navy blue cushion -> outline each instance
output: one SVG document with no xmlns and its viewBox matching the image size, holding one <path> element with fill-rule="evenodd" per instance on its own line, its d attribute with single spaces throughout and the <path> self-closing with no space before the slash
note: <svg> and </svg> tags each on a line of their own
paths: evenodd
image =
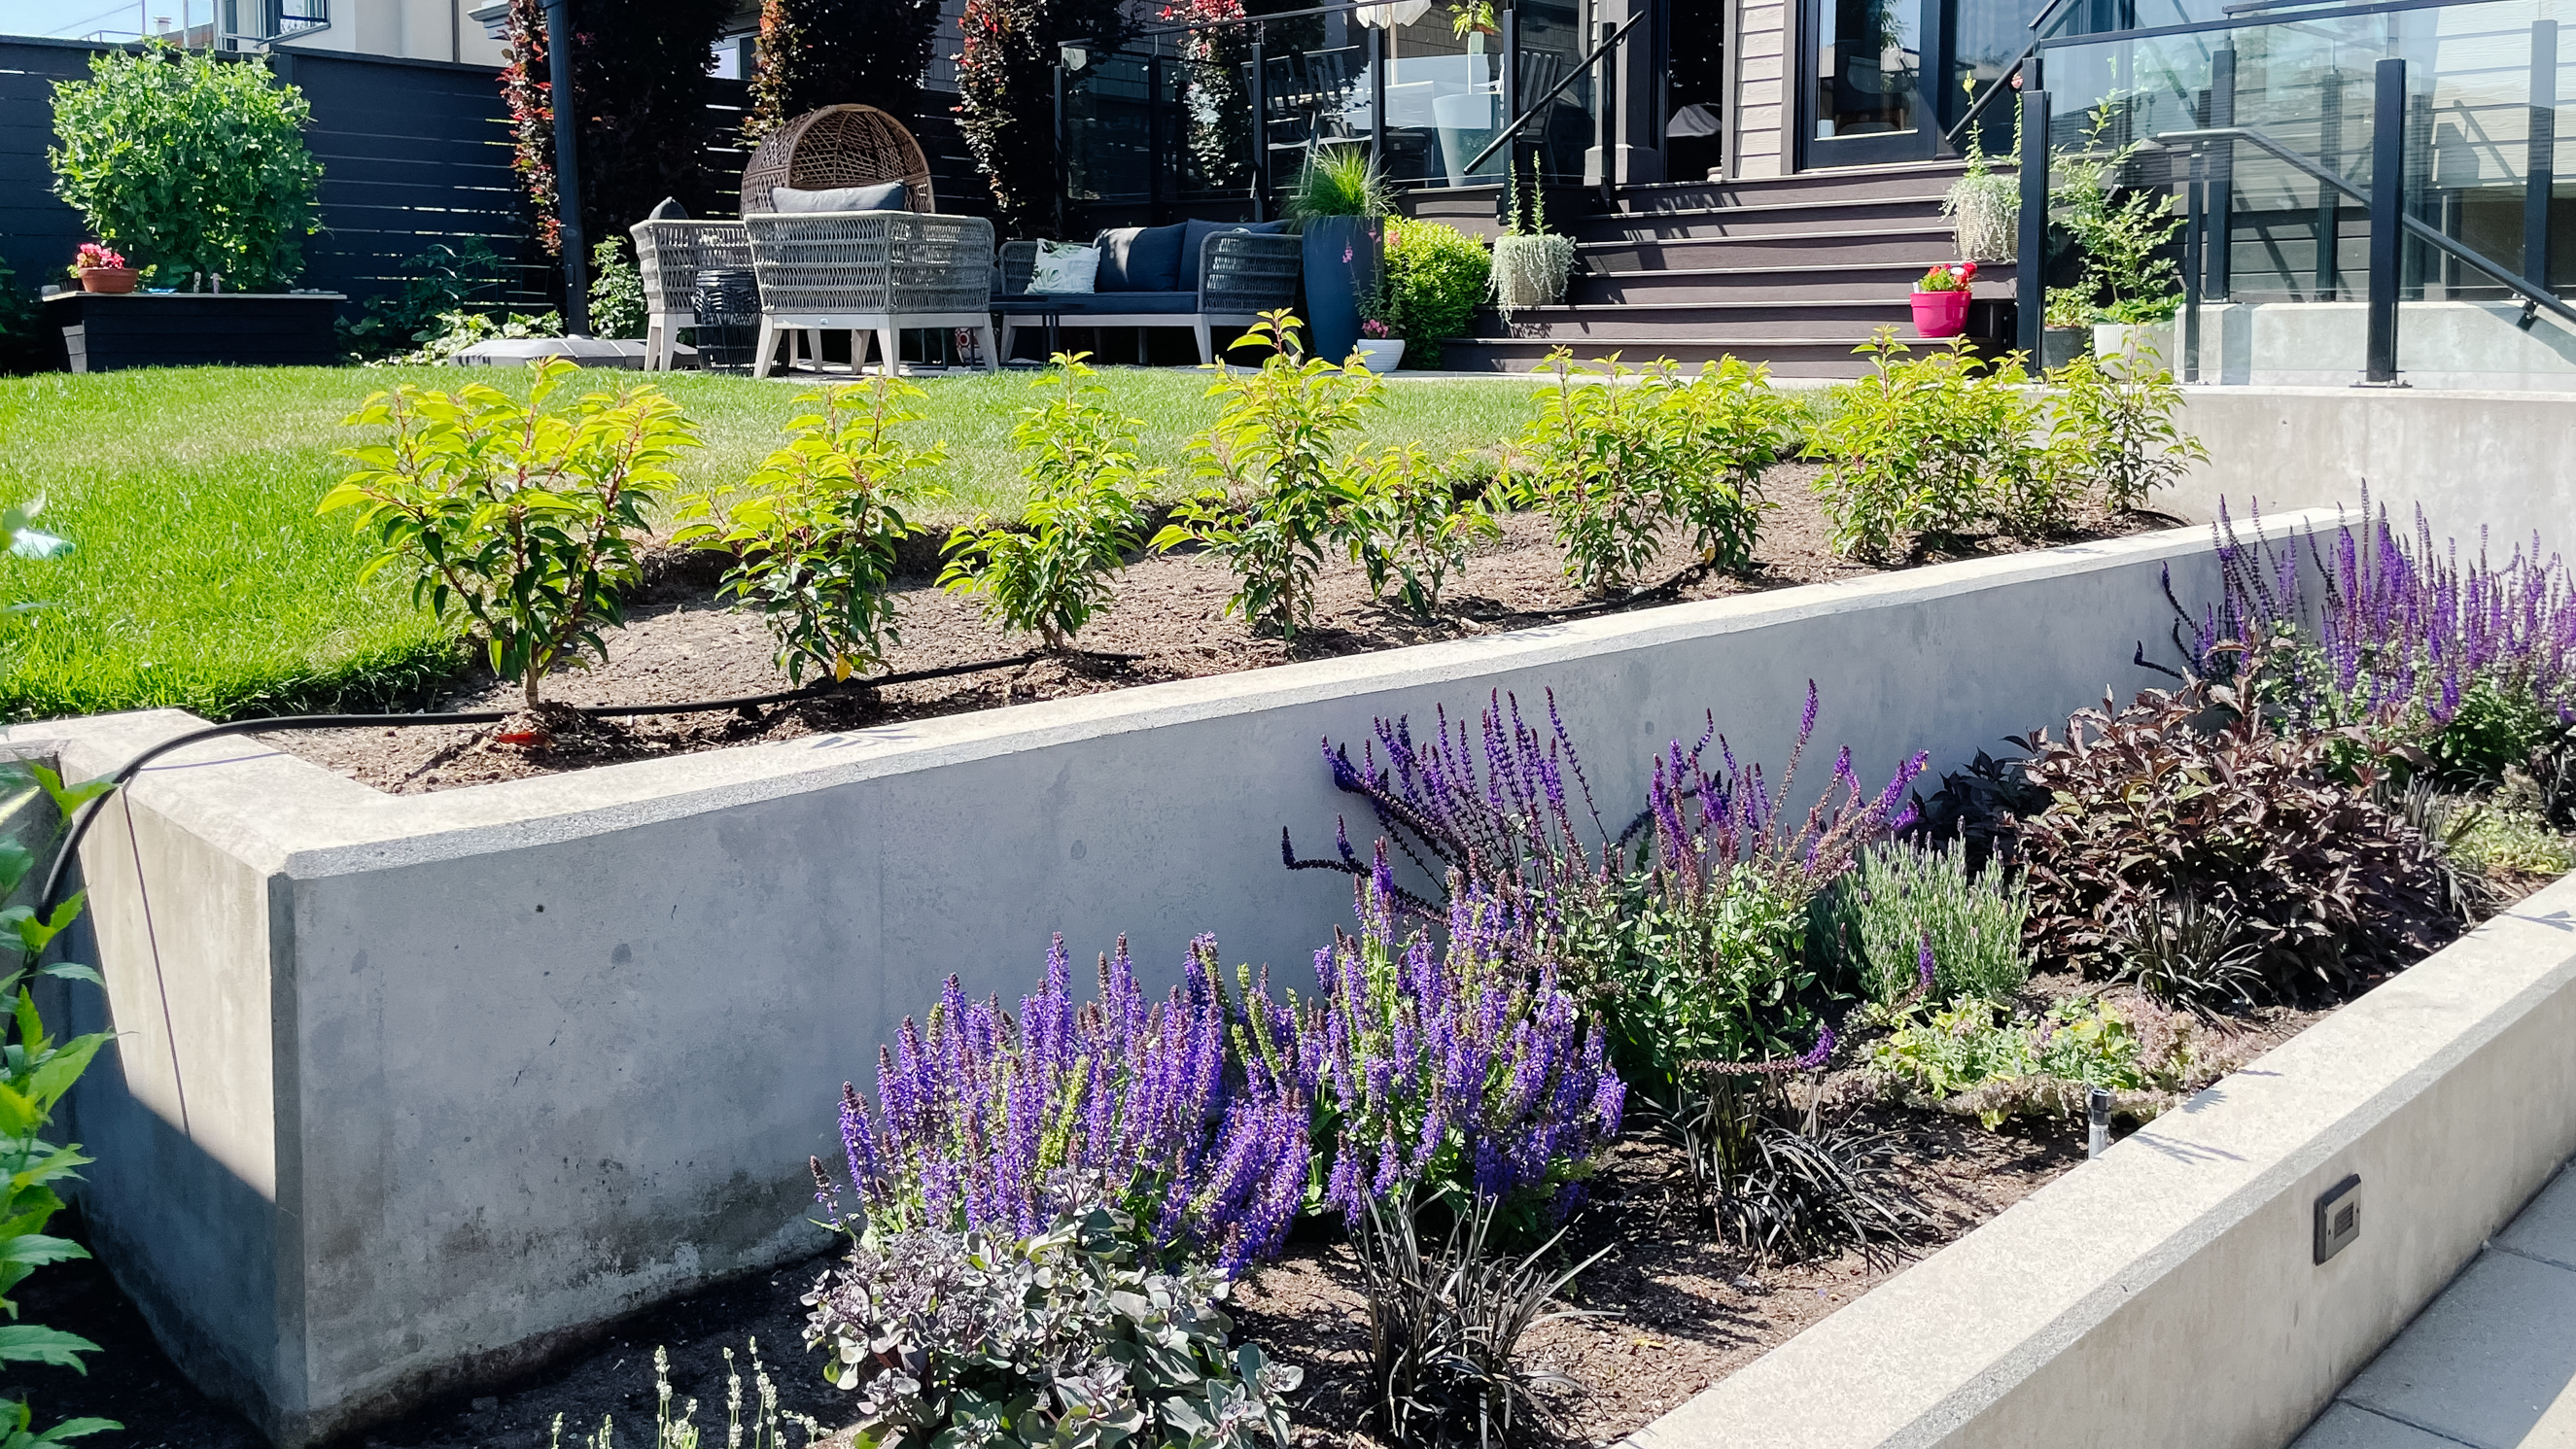
<svg viewBox="0 0 2576 1449">
<path fill-rule="evenodd" d="M 1197 292 L 1144 292 L 1069 294 L 1024 294 L 997 299 L 996 311 L 1021 317 L 1053 311 L 1069 322 L 1080 317 L 1140 314 L 1186 316 L 1197 311 Z"/>
<path fill-rule="evenodd" d="M 1121 228 L 1102 231 L 1095 242 L 1103 251 L 1095 288 L 1099 292 L 1167 292 L 1175 289 L 1180 269 L 1185 222 L 1167 226 Z"/>
<path fill-rule="evenodd" d="M 1247 232 L 1257 234 L 1277 234 L 1285 231 L 1288 224 L 1284 219 L 1258 223 L 1220 222 L 1192 219 L 1185 223 L 1180 262 L 1180 278 L 1194 290 L 1199 283 L 1204 243 L 1208 237 L 1220 232 Z"/>
<path fill-rule="evenodd" d="M 812 190 L 781 186 L 773 187 L 770 199 L 775 210 L 783 214 L 836 213 L 881 210 L 908 210 L 908 189 L 905 183 L 896 181 L 865 186 Z"/>
</svg>

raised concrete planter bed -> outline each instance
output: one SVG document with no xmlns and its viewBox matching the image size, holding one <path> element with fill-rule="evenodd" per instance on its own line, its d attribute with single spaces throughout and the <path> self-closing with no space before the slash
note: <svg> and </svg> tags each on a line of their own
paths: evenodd
<svg viewBox="0 0 2576 1449">
<path fill-rule="evenodd" d="M 1861 1445 L 2059 1449 L 2078 1444 L 2273 1449 L 2289 1443 L 2576 1149 L 2576 878 L 2551 886 L 2253 1063 L 1632 1437 L 1634 1449 L 1861 1449 Z M 2361 1233 L 2326 1263 L 2314 1262 L 2317 1198 L 2357 1174 Z"/>
<path fill-rule="evenodd" d="M 878 1045 L 954 971 L 972 993 L 1025 989 L 1053 930 L 1084 952 L 1131 933 L 1139 960 L 1169 970 L 1193 932 L 1213 929 L 1230 959 L 1299 964 L 1348 907 L 1345 880 L 1278 868 L 1282 825 L 1321 836 L 1344 807 L 1313 756 L 1318 738 L 1359 735 L 1373 716 L 1471 709 L 1492 690 L 1555 691 L 1605 801 L 1639 796 L 1652 746 L 1699 730 L 1709 705 L 1741 754 L 1782 758 L 1809 678 L 1822 687 L 1824 737 L 1849 743 L 1865 777 L 1924 747 L 1938 768 L 2147 677 L 2127 661 L 2169 622 L 2156 579 L 2168 566 L 2185 601 L 2215 589 L 2208 533 L 2192 529 L 869 730 L 415 796 L 386 796 L 250 740 L 216 741 L 164 759 L 101 817 L 81 856 L 119 1044 L 76 1096 L 69 1131 L 91 1147 L 90 1225 L 103 1254 L 184 1368 L 290 1445 L 347 1429 L 438 1389 L 509 1370 L 591 1324 L 684 1289 L 817 1249 L 801 1162 L 831 1148 L 833 1088 L 867 1073 Z M 195 721 L 159 712 L 18 728 L 12 743 L 96 775 Z"/>
</svg>

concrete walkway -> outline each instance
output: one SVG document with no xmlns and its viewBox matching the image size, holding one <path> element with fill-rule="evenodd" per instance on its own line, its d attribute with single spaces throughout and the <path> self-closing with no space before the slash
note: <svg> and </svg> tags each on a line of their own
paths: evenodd
<svg viewBox="0 0 2576 1449">
<path fill-rule="evenodd" d="M 2564 1169 L 2364 1371 L 2352 1380 L 2291 1449 L 2576 1449 L 2576 1171 Z"/>
</svg>

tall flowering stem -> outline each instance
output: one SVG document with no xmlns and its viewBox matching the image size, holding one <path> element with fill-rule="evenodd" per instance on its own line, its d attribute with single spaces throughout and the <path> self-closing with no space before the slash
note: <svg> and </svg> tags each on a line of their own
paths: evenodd
<svg viewBox="0 0 2576 1449">
<path fill-rule="evenodd" d="M 878 1105 L 846 1085 L 840 1114 L 845 1160 L 866 1224 L 892 1230 L 926 1225 L 1004 1230 L 1022 1237 L 1097 1200 L 1121 1207 L 1152 1228 L 1156 1243 L 1215 1258 L 1228 1273 L 1273 1254 L 1302 1200 L 1308 1174 L 1309 1116 L 1305 1086 L 1257 1056 L 1233 1065 L 1226 1048 L 1243 1021 L 1223 989 L 1212 938 L 1193 944 L 1181 984 L 1158 1002 L 1139 989 L 1124 945 L 1100 961 L 1098 1001 L 1075 1005 L 1061 938 L 1049 952 L 1044 985 L 1012 1016 L 994 1000 L 969 1001 L 953 976 L 923 1027 L 907 1018 L 895 1044 L 880 1051 Z M 838 1225 L 857 1226 L 841 1216 L 836 1187 L 817 1165 L 819 1196 Z"/>
<path fill-rule="evenodd" d="M 1537 1198 L 1556 1216 L 1578 1202 L 1584 1166 L 1617 1136 L 1625 1088 L 1605 1064 L 1605 1034 L 1544 965 L 1534 965 L 1527 939 L 1503 899 L 1464 879 L 1453 881 L 1441 945 L 1428 932 L 1400 935 L 1398 901 L 1383 848 L 1356 890 L 1359 934 L 1343 934 L 1316 955 L 1317 995 L 1254 1017 L 1267 1027 L 1254 1053 L 1317 1083 L 1318 1116 L 1325 1121 L 1321 1202 L 1359 1223 L 1373 1204 L 1462 1195 L 1490 1202 Z"/>
</svg>

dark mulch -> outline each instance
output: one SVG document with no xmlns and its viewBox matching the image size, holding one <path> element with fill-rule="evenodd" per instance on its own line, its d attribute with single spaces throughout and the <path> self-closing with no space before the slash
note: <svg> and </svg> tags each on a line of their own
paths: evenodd
<svg viewBox="0 0 2576 1449">
<path fill-rule="evenodd" d="M 1441 619 L 1426 622 L 1370 598 L 1357 567 L 1338 560 L 1324 571 L 1315 628 L 1291 645 L 1218 613 L 1232 586 L 1221 562 L 1201 554 L 1137 560 L 1118 580 L 1115 601 L 1076 640 L 1084 652 L 993 670 L 753 710 L 601 720 L 535 747 L 495 741 L 496 727 L 445 726 L 274 734 L 269 742 L 382 790 L 410 794 L 630 760 L 809 735 L 1521 628 L 1597 604 L 1568 585 L 1544 515 L 1509 516 L 1503 539 L 1482 550 L 1450 585 Z M 788 690 L 762 622 L 715 600 L 707 556 L 669 561 L 630 608 L 628 626 L 609 635 L 607 663 L 547 680 L 548 699 L 581 707 L 738 698 Z M 1686 548 L 1670 548 L 1647 576 L 1680 584 L 1634 602 L 1637 607 L 1865 576 L 1895 568 L 2029 546 L 2004 538 L 1971 541 L 1960 554 L 1932 552 L 1884 568 L 1840 558 L 1826 549 L 1827 526 L 1805 486 L 1811 467 L 1776 469 L 1771 492 L 1783 505 L 1766 518 L 1755 568 L 1743 575 L 1693 573 Z M 921 579 L 898 591 L 901 637 L 884 672 L 905 673 L 1027 654 L 1035 641 L 1007 635 L 983 621 L 975 597 L 945 593 Z M 459 711 L 513 710 L 519 691 L 478 669 L 462 677 L 432 708 Z M 2154 515 L 2096 515 L 2066 541 L 2122 535 L 2170 524 Z"/>
</svg>

